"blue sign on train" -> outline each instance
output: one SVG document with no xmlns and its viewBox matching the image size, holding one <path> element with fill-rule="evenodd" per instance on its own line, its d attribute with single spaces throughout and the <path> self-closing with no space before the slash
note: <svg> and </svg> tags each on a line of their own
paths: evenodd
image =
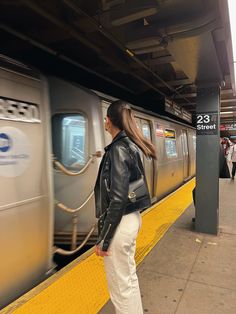
<svg viewBox="0 0 236 314">
<path fill-rule="evenodd" d="M 11 140 L 9 136 L 5 133 L 0 133 L 0 152 L 8 152 L 6 151 L 10 150 L 11 146 Z"/>
</svg>

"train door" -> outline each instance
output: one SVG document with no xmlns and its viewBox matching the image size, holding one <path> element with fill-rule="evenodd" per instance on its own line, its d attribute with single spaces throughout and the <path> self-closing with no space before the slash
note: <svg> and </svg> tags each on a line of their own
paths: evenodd
<svg viewBox="0 0 236 314">
<path fill-rule="evenodd" d="M 77 250 L 79 245 L 93 232 L 95 223 L 96 223 L 94 205 L 94 195 L 93 191 L 101 157 L 101 152 L 104 146 L 103 137 L 101 133 L 102 117 L 100 102 L 99 98 L 94 94 L 78 86 L 54 78 L 49 80 L 52 120 L 53 150 L 55 160 L 54 179 L 55 205 L 55 243 L 61 246 L 62 244 L 71 245 L 71 251 Z M 90 243 L 94 242 L 95 233 L 90 239 Z M 66 253 L 58 250 L 59 252 Z"/>
<path fill-rule="evenodd" d="M 2 252 L 1 257 L 0 280 L 1 293 L 0 304 L 1 308 L 17 297 L 34 286 L 38 281 L 46 278 L 46 272 L 52 268 L 52 221 L 51 178 L 49 170 L 51 165 L 49 142 L 49 128 L 46 114 L 48 110 L 46 82 L 38 74 L 25 65 L 4 56 L 0 56 L 1 67 L 0 72 L 0 185 L 1 192 L 0 203 L 0 245 Z"/>
<path fill-rule="evenodd" d="M 183 175 L 185 181 L 189 176 L 189 148 L 188 143 L 187 130 L 183 130 L 182 128 L 182 135 L 181 133 L 182 143 L 183 161 Z"/>
<path fill-rule="evenodd" d="M 146 177 L 149 190 L 149 191 L 151 198 L 154 196 L 154 186 L 153 188 L 154 181 L 154 164 L 153 160 L 145 157 L 143 157 L 143 161 Z M 141 130 L 143 135 L 148 139 L 151 141 L 152 141 L 150 121 L 143 119 L 137 118 L 136 120 L 137 124 Z"/>
</svg>

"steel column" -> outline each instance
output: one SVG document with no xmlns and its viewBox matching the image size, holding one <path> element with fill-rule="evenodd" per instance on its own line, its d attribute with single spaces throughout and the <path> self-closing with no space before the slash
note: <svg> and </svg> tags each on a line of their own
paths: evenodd
<svg viewBox="0 0 236 314">
<path fill-rule="evenodd" d="M 196 163 L 197 167 L 196 174 L 196 213 L 195 228 L 197 232 L 213 234 L 217 235 L 219 227 L 219 150 L 220 144 L 219 121 L 220 97 L 220 86 L 215 86 L 211 87 L 197 87 L 197 106 L 196 110 L 197 114 L 197 125 L 196 158 Z"/>
</svg>

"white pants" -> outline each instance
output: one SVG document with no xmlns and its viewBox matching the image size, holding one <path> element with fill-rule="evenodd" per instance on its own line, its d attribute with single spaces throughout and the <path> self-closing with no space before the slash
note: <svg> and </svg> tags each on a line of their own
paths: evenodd
<svg viewBox="0 0 236 314">
<path fill-rule="evenodd" d="M 116 314 L 143 314 L 142 304 L 138 280 L 136 272 L 136 266 L 134 258 L 135 252 L 137 235 L 141 225 L 141 219 L 139 211 L 123 216 L 109 247 L 109 256 L 104 257 L 105 268 L 111 300 L 116 310 Z"/>
</svg>

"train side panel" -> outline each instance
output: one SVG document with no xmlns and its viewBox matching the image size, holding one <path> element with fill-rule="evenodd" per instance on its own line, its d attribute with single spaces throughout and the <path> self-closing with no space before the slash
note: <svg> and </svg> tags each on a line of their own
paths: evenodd
<svg viewBox="0 0 236 314">
<path fill-rule="evenodd" d="M 155 194 L 158 200 L 166 195 L 172 191 L 183 183 L 183 157 L 181 143 L 181 133 L 179 125 L 165 120 L 157 119 L 155 123 L 157 127 L 156 131 L 157 145 L 158 163 L 157 172 L 157 179 L 155 189 Z"/>
<path fill-rule="evenodd" d="M 51 156 L 49 146 L 50 133 L 48 129 L 48 113 L 47 90 L 43 77 L 33 78 L 24 76 L 16 72 L 0 69 L 0 170 L 1 186 L 0 209 L 0 245 L 2 252 L 0 274 L 0 284 L 1 290 L 0 307 L 4 306 L 45 278 L 46 272 L 52 268 L 52 229 L 53 221 L 51 201 L 52 188 L 51 181 L 50 160 Z"/>
</svg>

